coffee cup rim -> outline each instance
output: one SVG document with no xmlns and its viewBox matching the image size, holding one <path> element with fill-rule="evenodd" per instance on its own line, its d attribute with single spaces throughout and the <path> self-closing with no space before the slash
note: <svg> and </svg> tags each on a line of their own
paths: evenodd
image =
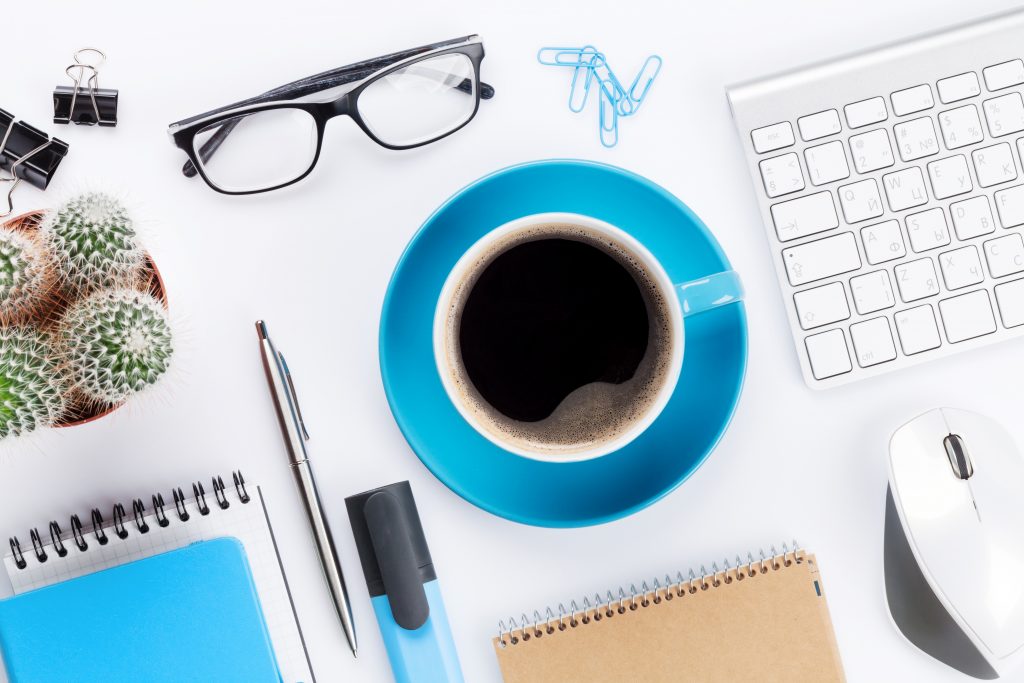
<svg viewBox="0 0 1024 683">
<path fill-rule="evenodd" d="M 657 257 L 636 238 L 624 230 L 606 221 L 582 214 L 567 212 L 544 212 L 518 217 L 494 228 L 475 241 L 460 257 L 448 272 L 435 306 L 432 339 L 435 367 L 446 395 L 464 421 L 479 434 L 498 447 L 517 456 L 548 463 L 572 463 L 593 460 L 618 451 L 634 441 L 656 421 L 675 392 L 681 371 L 685 342 L 685 332 L 682 310 L 673 282 Z M 673 340 L 668 374 L 650 408 L 627 430 L 615 438 L 592 448 L 562 453 L 546 453 L 528 449 L 504 441 L 480 422 L 472 412 L 458 397 L 448 366 L 446 336 L 449 304 L 454 290 L 468 266 L 495 241 L 525 227 L 549 223 L 574 224 L 611 235 L 643 261 L 643 265 L 654 278 L 664 296 L 673 332 Z"/>
</svg>

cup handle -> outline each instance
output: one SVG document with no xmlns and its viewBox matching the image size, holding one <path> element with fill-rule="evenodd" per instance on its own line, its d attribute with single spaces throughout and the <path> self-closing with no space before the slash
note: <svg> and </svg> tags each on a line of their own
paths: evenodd
<svg viewBox="0 0 1024 683">
<path fill-rule="evenodd" d="M 700 313 L 725 305 L 741 301 L 744 295 L 743 287 L 738 272 L 730 270 L 714 274 L 696 280 L 674 285 L 682 308 L 683 317 Z"/>
</svg>

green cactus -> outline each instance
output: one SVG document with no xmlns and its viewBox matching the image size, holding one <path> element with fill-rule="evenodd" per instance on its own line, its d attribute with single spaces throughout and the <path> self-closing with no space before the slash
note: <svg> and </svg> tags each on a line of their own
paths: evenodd
<svg viewBox="0 0 1024 683">
<path fill-rule="evenodd" d="M 30 322 L 41 316 L 55 288 L 57 275 L 54 260 L 51 254 L 34 234 L 7 227 L 0 227 L 0 325 L 7 326 Z"/>
<path fill-rule="evenodd" d="M 60 347 L 75 386 L 87 401 L 100 404 L 119 404 L 132 394 L 153 385 L 167 370 L 173 352 L 172 335 L 167 315 L 161 303 L 151 295 L 128 289 L 112 289 L 99 291 L 73 304 L 67 311 L 59 327 Z"/>
<path fill-rule="evenodd" d="M 0 439 L 29 432 L 41 427 L 51 426 L 61 415 L 65 406 L 66 383 L 50 344 L 43 333 L 24 327 L 0 328 Z"/>
<path fill-rule="evenodd" d="M 86 293 L 102 288 L 132 286 L 138 282 L 145 263 L 145 254 L 138 242 L 134 222 L 123 205 L 108 194 L 91 192 L 74 197 L 46 215 L 41 227 L 54 253 L 66 284 L 74 291 Z"/>
</svg>

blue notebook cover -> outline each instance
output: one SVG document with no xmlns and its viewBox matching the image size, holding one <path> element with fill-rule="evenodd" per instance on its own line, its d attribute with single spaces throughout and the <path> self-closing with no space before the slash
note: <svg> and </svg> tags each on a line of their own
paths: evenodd
<svg viewBox="0 0 1024 683">
<path fill-rule="evenodd" d="M 202 680 L 245 683 L 280 683 L 280 676 L 243 548 L 235 538 L 219 538 L 87 575 L 0 601 L 0 649 L 11 683 L 30 683 L 138 681 L 176 683 Z"/>
</svg>

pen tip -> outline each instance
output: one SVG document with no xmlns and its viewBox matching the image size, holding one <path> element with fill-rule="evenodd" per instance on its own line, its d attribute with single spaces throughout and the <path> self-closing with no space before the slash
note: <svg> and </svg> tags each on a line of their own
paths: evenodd
<svg viewBox="0 0 1024 683">
<path fill-rule="evenodd" d="M 265 339 L 268 337 L 266 325 L 263 320 L 257 320 L 255 324 L 256 329 L 258 334 L 261 339 Z"/>
</svg>

